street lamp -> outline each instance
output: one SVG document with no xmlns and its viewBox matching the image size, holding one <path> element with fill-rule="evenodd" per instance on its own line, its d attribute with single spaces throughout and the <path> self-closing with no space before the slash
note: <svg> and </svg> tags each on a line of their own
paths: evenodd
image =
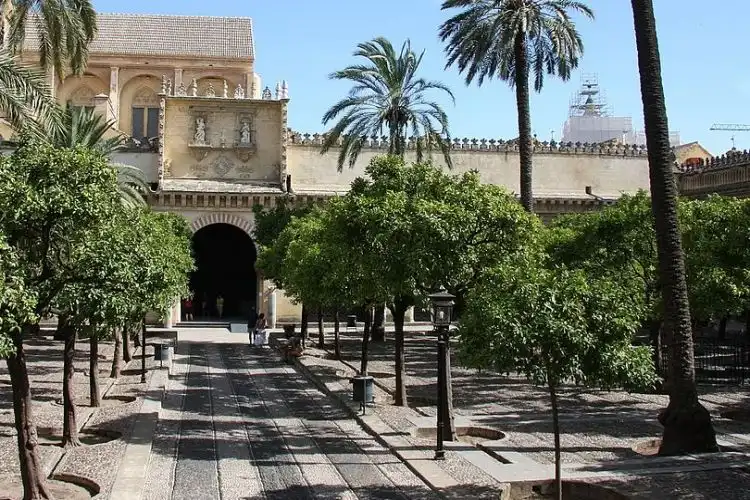
<svg viewBox="0 0 750 500">
<path fill-rule="evenodd" d="M 438 338 L 438 368 L 437 391 L 437 444 L 435 454 L 435 460 L 441 460 L 445 458 L 444 448 L 443 444 L 445 423 L 444 418 L 447 413 L 447 377 L 449 362 L 447 358 L 447 344 L 449 340 L 449 329 L 456 297 L 448 292 L 441 286 L 439 290 L 428 296 L 431 302 L 433 314 L 433 322 Z"/>
</svg>

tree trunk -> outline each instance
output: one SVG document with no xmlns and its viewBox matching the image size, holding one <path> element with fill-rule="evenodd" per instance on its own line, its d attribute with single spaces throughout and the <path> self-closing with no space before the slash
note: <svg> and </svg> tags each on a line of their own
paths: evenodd
<svg viewBox="0 0 750 500">
<path fill-rule="evenodd" d="M 746 338 L 750 338 L 750 308 L 745 310 L 745 334 Z"/>
<path fill-rule="evenodd" d="M 408 402 L 407 397 L 405 381 L 406 374 L 405 369 L 404 338 L 404 320 L 407 307 L 405 302 L 401 299 L 395 299 L 393 311 L 395 350 L 395 386 L 394 403 L 398 406 L 407 406 Z"/>
<path fill-rule="evenodd" d="M 335 359 L 341 359 L 340 342 L 340 325 L 339 310 L 337 309 L 334 313 L 334 353 Z"/>
<path fill-rule="evenodd" d="M 725 316 L 721 318 L 719 326 L 718 334 L 718 338 L 721 340 L 725 340 L 726 338 L 727 325 L 728 321 L 728 318 L 729 317 Z"/>
<path fill-rule="evenodd" d="M 661 66 L 652 0 L 631 0 L 633 10 L 648 154 L 652 204 L 658 253 L 660 279 L 664 306 L 664 329 L 670 344 L 669 405 L 658 417 L 664 428 L 660 455 L 671 455 L 704 452 L 714 452 L 718 449 L 710 415 L 698 399 L 694 368 L 694 350 L 682 244 L 677 215 L 677 188 L 673 171 L 668 122 L 661 76 Z"/>
<path fill-rule="evenodd" d="M 455 425 L 452 391 L 451 360 L 450 335 L 447 333 L 445 347 L 445 359 L 438 361 L 444 363 L 445 388 L 446 386 L 443 420 L 443 439 L 447 441 L 456 441 L 457 437 Z"/>
<path fill-rule="evenodd" d="M 99 380 L 99 371 L 98 356 L 99 348 L 98 337 L 93 331 L 89 339 L 90 347 L 90 360 L 89 375 L 90 397 L 90 407 L 101 407 L 101 400 Z"/>
<path fill-rule="evenodd" d="M 555 384 L 551 381 L 548 380 L 548 387 L 551 400 L 553 424 L 555 458 L 555 493 L 557 500 L 563 500 L 562 492 L 561 463 L 560 428 L 559 423 L 558 403 Z"/>
<path fill-rule="evenodd" d="M 114 349 L 111 372 L 110 373 L 110 378 L 119 378 L 121 369 L 122 347 L 122 337 L 119 331 L 115 330 L 114 335 L 115 344 Z"/>
<path fill-rule="evenodd" d="M 385 305 L 378 305 L 375 309 L 374 318 L 371 329 L 371 337 L 372 341 L 377 342 L 381 342 L 385 341 Z"/>
<path fill-rule="evenodd" d="M 65 340 L 63 356 L 64 360 L 63 373 L 63 401 L 64 411 L 62 444 L 65 449 L 82 445 L 79 440 L 76 413 L 74 384 L 75 360 L 75 350 L 77 331 L 65 316 L 60 316 L 58 329 L 65 333 Z"/>
<path fill-rule="evenodd" d="M 652 356 L 655 369 L 658 374 L 666 379 L 667 374 L 663 368 L 664 366 L 662 355 L 662 349 L 661 334 L 662 322 L 659 320 L 651 320 L 647 322 L 650 343 L 653 351 Z"/>
<path fill-rule="evenodd" d="M 133 336 L 132 334 L 133 342 L 133 346 L 136 348 L 141 347 L 141 340 L 140 336 L 137 331 L 133 331 Z M 130 331 L 129 327 L 128 330 Z"/>
<path fill-rule="evenodd" d="M 520 171 L 520 192 L 521 203 L 526 210 L 533 213 L 534 209 L 534 201 L 532 189 L 532 174 L 533 152 L 531 129 L 530 106 L 529 73 L 529 65 L 526 40 L 524 36 L 517 38 L 515 45 L 516 71 L 515 85 L 518 117 Z"/>
<path fill-rule="evenodd" d="M 368 363 L 368 354 L 373 311 L 371 307 L 367 306 L 365 309 L 363 333 L 362 348 L 361 356 L 360 375 L 365 376 L 367 375 Z"/>
<path fill-rule="evenodd" d="M 32 331 L 33 325 L 24 325 L 22 334 L 13 335 L 14 352 L 6 360 L 11 381 L 13 396 L 13 405 L 21 474 L 24 488 L 24 499 L 48 499 L 52 498 L 46 484 L 39 455 L 36 424 L 33 417 L 32 399 L 23 343 L 24 333 Z"/>
<path fill-rule="evenodd" d="M 303 303 L 302 305 L 300 330 L 303 341 L 308 337 L 308 314 L 307 306 Z"/>
<path fill-rule="evenodd" d="M 121 330 L 122 342 L 122 356 L 125 363 L 129 363 L 132 359 L 132 354 L 130 346 L 130 329 L 126 326 Z"/>
<path fill-rule="evenodd" d="M 324 320 L 322 308 L 319 307 L 317 313 L 318 340 L 318 348 L 324 349 L 325 345 L 325 338 L 324 325 L 323 318 Z"/>
</svg>

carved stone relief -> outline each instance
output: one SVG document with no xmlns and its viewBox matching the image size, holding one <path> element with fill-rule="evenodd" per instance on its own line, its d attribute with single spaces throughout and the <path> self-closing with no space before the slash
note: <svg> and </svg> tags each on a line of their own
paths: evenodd
<svg viewBox="0 0 750 500">
<path fill-rule="evenodd" d="M 221 154 L 213 164 L 213 169 L 216 174 L 220 177 L 224 177 L 232 168 L 232 162 L 225 156 Z"/>
</svg>

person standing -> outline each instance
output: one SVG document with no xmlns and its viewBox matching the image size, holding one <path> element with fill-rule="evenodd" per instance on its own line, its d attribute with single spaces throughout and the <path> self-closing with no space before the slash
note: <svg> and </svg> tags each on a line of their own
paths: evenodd
<svg viewBox="0 0 750 500">
<path fill-rule="evenodd" d="M 222 296 L 218 294 L 216 301 L 216 307 L 219 319 L 223 317 L 224 304 L 224 300 Z"/>
<path fill-rule="evenodd" d="M 267 342 L 267 322 L 264 313 L 261 313 L 258 318 L 255 324 L 255 329 L 254 342 L 256 346 L 260 347 L 264 346 Z"/>
<path fill-rule="evenodd" d="M 193 303 L 192 299 L 189 295 L 184 301 L 183 305 L 185 317 L 186 322 L 187 321 L 193 321 Z"/>
<path fill-rule="evenodd" d="M 251 307 L 250 313 L 248 319 L 247 326 L 249 337 L 250 344 L 253 345 L 255 344 L 255 326 L 258 316 L 255 307 Z"/>
</svg>

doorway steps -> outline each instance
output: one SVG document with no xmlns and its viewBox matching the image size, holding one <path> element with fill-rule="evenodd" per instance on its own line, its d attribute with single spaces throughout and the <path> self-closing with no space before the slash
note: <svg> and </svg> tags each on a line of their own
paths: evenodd
<svg viewBox="0 0 750 500">
<path fill-rule="evenodd" d="M 213 328 L 224 328 L 229 329 L 231 325 L 231 321 L 225 321 L 219 320 L 213 321 L 207 320 L 209 321 L 185 321 L 179 322 L 175 324 L 175 328 L 198 328 L 202 329 Z"/>
</svg>

